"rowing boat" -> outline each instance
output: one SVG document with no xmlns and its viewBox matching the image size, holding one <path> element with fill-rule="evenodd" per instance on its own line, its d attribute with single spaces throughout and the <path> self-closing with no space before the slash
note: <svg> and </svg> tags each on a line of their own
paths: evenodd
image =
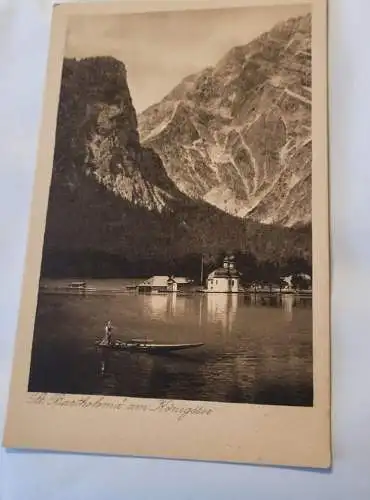
<svg viewBox="0 0 370 500">
<path fill-rule="evenodd" d="M 182 350 L 190 349 L 200 347 L 204 345 L 203 343 L 171 344 L 162 344 L 151 341 L 136 339 L 128 341 L 121 341 L 117 340 L 110 343 L 104 339 L 95 343 L 96 345 L 101 348 L 113 350 L 135 352 L 158 353 L 163 353 Z"/>
</svg>

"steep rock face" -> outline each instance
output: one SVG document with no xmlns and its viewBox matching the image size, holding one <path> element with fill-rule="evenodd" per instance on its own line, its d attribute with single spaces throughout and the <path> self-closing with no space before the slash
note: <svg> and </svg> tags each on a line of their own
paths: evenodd
<svg viewBox="0 0 370 500">
<path fill-rule="evenodd" d="M 165 211 L 171 214 L 173 199 L 178 203 L 187 200 L 168 177 L 159 158 L 152 150 L 141 147 L 138 136 L 136 114 L 132 104 L 126 78 L 126 71 L 123 64 L 112 58 L 91 58 L 78 61 L 65 59 L 63 68 L 53 170 L 45 238 L 45 249 L 82 250 L 86 248 L 99 250 L 128 252 L 132 254 L 143 251 L 151 252 L 166 247 L 169 238 L 162 232 L 162 220 L 159 214 Z M 150 240 L 152 248 L 147 248 Z"/>
<path fill-rule="evenodd" d="M 55 181 L 67 183 L 72 191 L 78 184 L 78 175 L 82 173 L 92 177 L 111 192 L 132 203 L 149 209 L 161 211 L 173 197 L 182 196 L 167 175 L 158 156 L 152 150 L 141 147 L 137 130 L 137 120 L 127 83 L 125 66 L 112 58 L 91 58 L 80 61 L 66 60 L 63 68 L 54 169 Z"/>
<path fill-rule="evenodd" d="M 136 115 L 127 85 L 125 65 L 112 58 L 90 58 L 79 61 L 64 60 L 53 167 L 44 244 L 44 268 L 53 267 L 51 261 L 69 253 L 98 252 L 120 255 L 133 262 L 142 259 L 171 259 L 202 252 L 218 253 L 222 250 L 237 249 L 251 251 L 259 260 L 298 257 L 310 259 L 311 250 L 310 233 L 261 225 L 254 222 L 246 223 L 201 200 L 194 200 L 178 189 L 165 170 L 159 156 L 151 148 L 140 145 Z M 180 119 L 182 110 L 178 108 Z"/>
<path fill-rule="evenodd" d="M 202 199 L 231 214 L 264 223 L 291 226 L 308 224 L 311 220 L 311 16 L 306 16 L 281 23 L 246 46 L 235 47 L 215 66 L 185 79 L 161 102 L 150 107 L 139 116 L 139 133 L 144 145 L 154 149 L 161 158 L 169 176 L 182 191 L 194 199 Z"/>
</svg>

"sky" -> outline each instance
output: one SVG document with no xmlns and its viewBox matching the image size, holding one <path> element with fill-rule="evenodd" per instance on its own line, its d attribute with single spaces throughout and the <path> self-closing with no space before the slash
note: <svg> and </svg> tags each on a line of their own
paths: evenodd
<svg viewBox="0 0 370 500">
<path fill-rule="evenodd" d="M 235 8 L 170 12 L 162 12 L 113 16 L 109 15 L 102 16 L 92 15 L 70 17 L 65 52 L 66 57 L 112 56 L 126 63 L 128 82 L 133 102 L 138 114 L 164 97 L 185 77 L 202 70 L 206 67 L 215 65 L 232 47 L 245 44 L 283 20 L 308 13 L 309 5 Z"/>
</svg>

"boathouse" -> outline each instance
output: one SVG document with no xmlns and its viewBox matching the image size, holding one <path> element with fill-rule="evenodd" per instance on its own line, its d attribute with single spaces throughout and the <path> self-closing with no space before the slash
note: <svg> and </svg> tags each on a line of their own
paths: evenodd
<svg viewBox="0 0 370 500">
<path fill-rule="evenodd" d="M 216 293 L 235 293 L 239 291 L 240 277 L 240 273 L 236 270 L 235 265 L 235 261 L 233 256 L 226 256 L 223 262 L 223 266 L 215 270 L 210 273 L 207 279 L 207 284 L 206 291 Z"/>
<path fill-rule="evenodd" d="M 180 291 L 192 284 L 192 280 L 185 277 L 163 276 L 154 276 L 137 285 L 138 292 L 143 293 L 175 292 Z"/>
</svg>

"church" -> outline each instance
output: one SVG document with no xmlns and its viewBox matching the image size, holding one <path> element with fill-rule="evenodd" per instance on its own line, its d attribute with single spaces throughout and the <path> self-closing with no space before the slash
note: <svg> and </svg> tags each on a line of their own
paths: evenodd
<svg viewBox="0 0 370 500">
<path fill-rule="evenodd" d="M 219 293 L 235 293 L 239 291 L 240 273 L 236 270 L 235 265 L 235 261 L 233 256 L 226 256 L 223 262 L 223 266 L 211 272 L 208 277 L 207 280 L 206 292 Z"/>
</svg>

